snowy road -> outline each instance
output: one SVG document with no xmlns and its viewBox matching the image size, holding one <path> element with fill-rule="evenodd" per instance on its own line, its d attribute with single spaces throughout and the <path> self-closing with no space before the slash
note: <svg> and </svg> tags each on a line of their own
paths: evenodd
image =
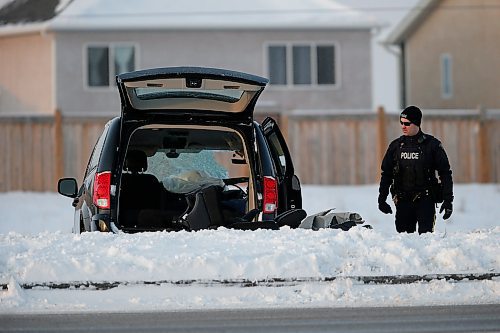
<svg viewBox="0 0 500 333">
<path fill-rule="evenodd" d="M 139 313 L 104 313 L 36 315 L 32 314 L 18 315 L 0 315 L 0 332 L 29 331 L 74 332 L 215 332 L 271 332 L 275 333 L 286 332 L 332 332 L 336 331 L 361 333 L 368 332 L 438 332 L 494 332 L 500 328 L 500 305 L 476 305 L 472 306 L 364 308 L 346 308 L 342 309 L 320 308 L 241 310 L 213 310 Z"/>
</svg>

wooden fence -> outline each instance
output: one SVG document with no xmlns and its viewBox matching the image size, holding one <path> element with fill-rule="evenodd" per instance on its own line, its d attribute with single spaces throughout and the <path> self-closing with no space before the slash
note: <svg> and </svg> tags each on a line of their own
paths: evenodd
<svg viewBox="0 0 500 333">
<path fill-rule="evenodd" d="M 35 116 L 31 117 L 0 117 L 0 191 L 25 190 L 41 191 L 50 190 L 54 191 L 54 182 L 56 178 L 55 145 L 54 117 L 46 117 Z"/>
<path fill-rule="evenodd" d="M 367 184 L 379 182 L 381 160 L 390 142 L 401 135 L 399 120 L 399 113 L 387 113 L 381 108 L 375 112 L 348 111 L 342 112 L 326 111 L 322 112 L 296 111 L 290 112 L 282 121 L 286 126 L 289 145 L 297 174 L 304 184 Z M 482 182 L 500 182 L 500 110 L 479 110 L 425 110 L 422 125 L 422 130 L 440 139 L 448 155 L 452 169 L 454 181 L 459 183 Z"/>
<path fill-rule="evenodd" d="M 58 111 L 54 115 L 18 116 L 0 116 L 0 172 L 0 192 L 13 191 L 57 191 L 57 180 L 64 176 L 75 177 L 81 182 L 85 168 L 96 140 L 102 132 L 104 125 L 111 117 L 107 116 L 85 117 L 62 117 Z"/>
<path fill-rule="evenodd" d="M 399 117 L 396 113 L 387 114 L 381 108 L 378 112 L 368 111 L 364 112 L 354 111 L 339 112 L 333 111 L 318 112 L 304 111 L 294 111 L 277 115 L 284 134 L 287 138 L 297 174 L 303 184 L 369 184 L 378 182 L 381 159 L 390 141 L 400 135 Z M 11 191 L 55 191 L 58 178 L 63 176 L 76 177 L 80 183 L 92 149 L 105 124 L 113 116 L 62 116 L 58 111 L 54 115 L 34 116 L 0 116 L 0 192 Z M 500 124 L 500 114 L 496 111 L 474 110 L 436 111 L 425 111 L 422 127 L 425 132 L 435 135 L 441 140 L 448 154 L 456 182 L 500 182 L 500 131 L 496 130 Z"/>
</svg>

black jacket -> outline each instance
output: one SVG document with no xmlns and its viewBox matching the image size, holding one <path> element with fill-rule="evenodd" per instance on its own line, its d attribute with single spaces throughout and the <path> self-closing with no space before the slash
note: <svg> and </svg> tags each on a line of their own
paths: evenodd
<svg viewBox="0 0 500 333">
<path fill-rule="evenodd" d="M 379 197 L 385 200 L 389 192 L 391 185 L 396 193 L 413 193 L 428 189 L 438 181 L 435 176 L 436 170 L 443 187 L 443 200 L 453 202 L 453 188 L 452 173 L 446 153 L 440 141 L 431 135 L 420 132 L 414 136 L 402 136 L 391 142 L 383 159 L 381 167 L 381 178 L 379 190 Z"/>
</svg>

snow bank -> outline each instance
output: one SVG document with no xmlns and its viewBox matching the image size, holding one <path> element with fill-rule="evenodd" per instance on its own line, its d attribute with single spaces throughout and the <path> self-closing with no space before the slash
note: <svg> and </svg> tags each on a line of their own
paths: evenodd
<svg viewBox="0 0 500 333">
<path fill-rule="evenodd" d="M 373 185 L 351 187 L 304 186 L 304 205 L 309 214 L 334 207 L 339 211 L 358 211 L 374 229 L 354 228 L 348 232 L 332 229 L 315 231 L 284 228 L 278 231 L 261 230 L 253 232 L 223 229 L 194 232 L 122 234 L 86 233 L 80 235 L 71 234 L 73 208 L 70 200 L 53 193 L 0 193 L 0 283 L 8 285 L 8 289 L 0 292 L 0 312 L 14 312 L 144 310 L 203 308 L 230 308 L 310 306 L 376 306 L 498 303 L 500 299 L 500 280 L 459 282 L 442 280 L 401 285 L 365 285 L 349 277 L 360 276 L 490 273 L 498 273 L 500 266 L 500 226 L 498 222 L 500 187 L 496 185 L 456 185 L 455 213 L 448 223 L 438 218 L 435 234 L 396 234 L 392 216 L 379 213 L 376 206 L 377 187 Z M 297 277 L 312 278 L 336 277 L 336 281 L 303 283 L 280 287 L 178 286 L 169 283 L 159 286 L 121 286 L 108 290 L 67 290 L 21 289 L 20 284 L 45 282 L 100 281 L 130 281 L 231 280 L 259 280 Z"/>
</svg>

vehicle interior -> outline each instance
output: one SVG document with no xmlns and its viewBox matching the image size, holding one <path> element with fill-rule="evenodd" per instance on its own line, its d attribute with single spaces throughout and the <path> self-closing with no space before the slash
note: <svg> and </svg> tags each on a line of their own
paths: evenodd
<svg viewBox="0 0 500 333">
<path fill-rule="evenodd" d="M 135 130 L 130 138 L 123 165 L 118 195 L 118 223 L 124 231 L 171 230 L 197 230 L 225 226 L 238 221 L 253 219 L 256 213 L 251 173 L 248 162 L 248 156 L 242 137 L 237 131 L 224 127 L 148 125 Z"/>
</svg>

